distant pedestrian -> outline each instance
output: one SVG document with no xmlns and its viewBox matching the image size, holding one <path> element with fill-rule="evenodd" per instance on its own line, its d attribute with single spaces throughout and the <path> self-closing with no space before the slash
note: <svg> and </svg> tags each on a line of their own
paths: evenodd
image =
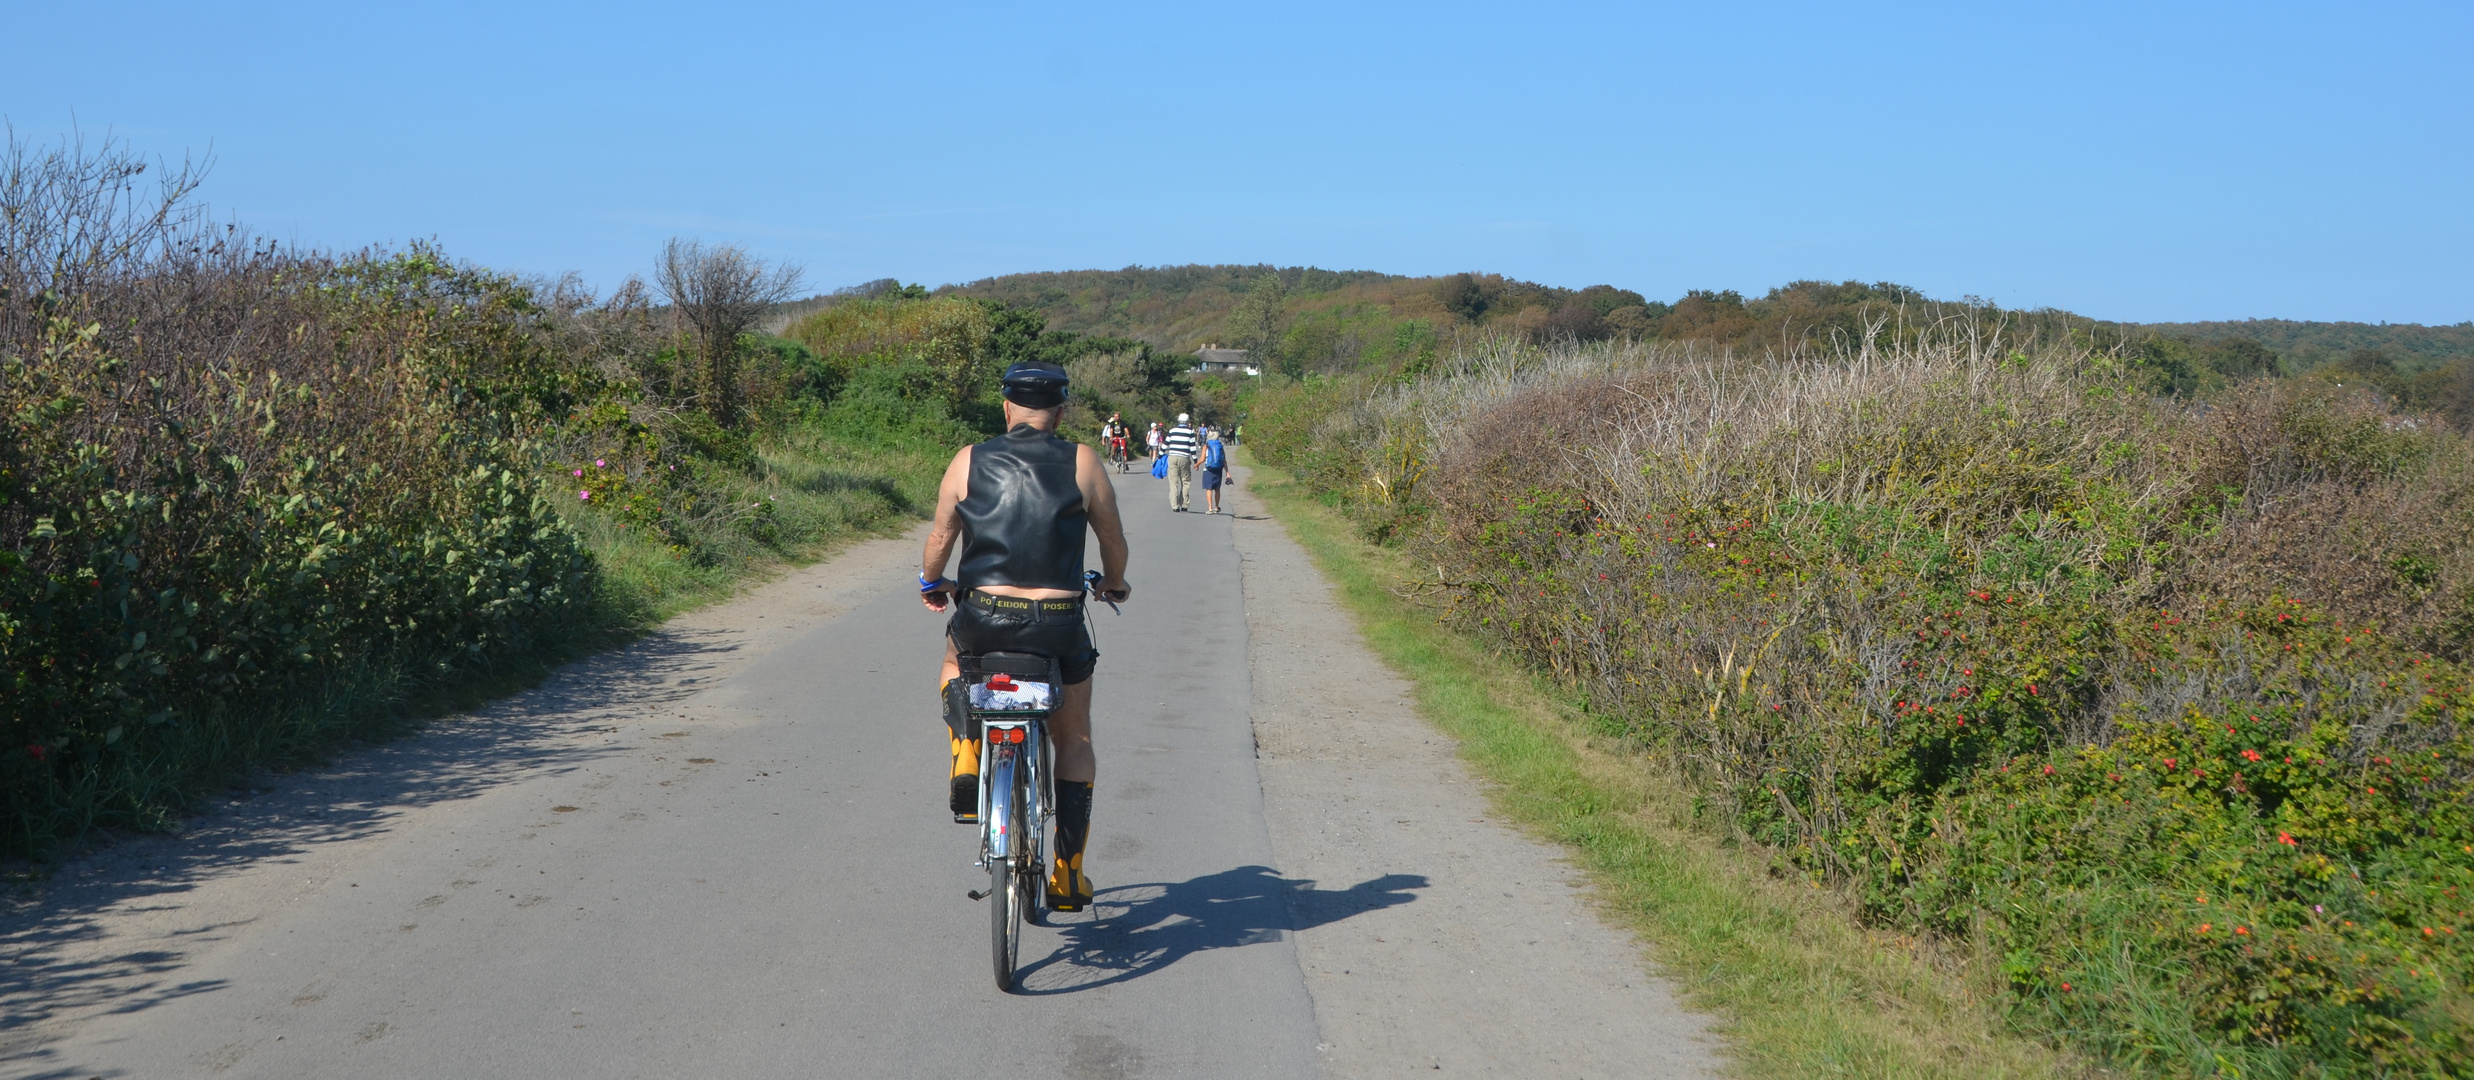
<svg viewBox="0 0 2474 1080">
<path fill-rule="evenodd" d="M 1203 441 L 1202 484 L 1208 514 L 1216 515 L 1220 513 L 1220 494 L 1227 465 L 1226 449 L 1217 429 L 1206 427 Z"/>
<path fill-rule="evenodd" d="M 1155 421 L 1150 424 L 1146 437 L 1146 443 L 1149 456 L 1156 461 L 1164 452 L 1162 446 L 1163 434 L 1160 423 Z"/>
<path fill-rule="evenodd" d="M 1177 424 L 1162 436 L 1162 448 L 1166 455 L 1171 488 L 1170 499 L 1172 512 L 1189 512 L 1189 496 L 1193 478 L 1195 461 L 1199 453 L 1199 438 L 1194 428 L 1190 426 L 1188 414 L 1180 413 L 1177 418 Z"/>
</svg>

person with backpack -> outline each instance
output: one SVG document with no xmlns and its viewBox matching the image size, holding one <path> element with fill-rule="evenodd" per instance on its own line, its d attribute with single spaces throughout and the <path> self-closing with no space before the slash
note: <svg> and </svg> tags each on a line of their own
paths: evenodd
<svg viewBox="0 0 2474 1080">
<path fill-rule="evenodd" d="M 1226 448 L 1216 427 L 1206 427 L 1203 441 L 1202 486 L 1206 504 L 1205 514 L 1216 515 L 1220 513 L 1220 494 L 1227 465 Z"/>
</svg>

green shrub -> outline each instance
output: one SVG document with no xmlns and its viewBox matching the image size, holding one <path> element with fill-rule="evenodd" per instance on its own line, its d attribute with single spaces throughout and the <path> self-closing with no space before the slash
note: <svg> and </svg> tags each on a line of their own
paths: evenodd
<svg viewBox="0 0 2474 1080">
<path fill-rule="evenodd" d="M 308 760 L 346 737 L 384 732 L 407 716 L 523 675 L 727 590 L 747 571 L 919 512 L 954 445 L 970 440 L 946 402 L 952 370 L 844 372 L 788 340 L 742 338 L 725 396 L 745 422 L 722 425 L 703 406 L 713 387 L 679 363 L 680 328 L 660 325 L 640 284 L 599 302 L 568 280 L 530 283 L 454 263 L 427 247 L 338 258 L 261 244 L 234 230 L 209 227 L 183 203 L 195 175 L 175 172 L 152 203 L 133 188 L 143 164 L 112 146 L 37 153 L 13 141 L 0 163 L 0 853 L 47 856 L 98 828 L 164 828 L 196 797 L 253 769 Z M 926 400 L 904 393 L 922 380 L 936 384 Z"/>
<path fill-rule="evenodd" d="M 263 253 L 147 267 L 152 277 L 90 283 L 89 292 L 15 305 L 0 320 L 0 551 L 0 686 L 1 836 L 8 849 L 31 852 L 96 825 L 154 826 L 179 808 L 184 787 L 247 756 L 231 727 L 281 701 L 338 692 L 333 673 L 384 671 L 375 698 L 529 649 L 577 617 L 591 592 L 590 557 L 537 490 L 522 437 L 580 385 L 534 348 L 525 294 L 506 279 L 450 267 L 418 251 L 345 263 Z M 159 306 L 162 291 L 179 293 L 182 307 Z"/>
</svg>

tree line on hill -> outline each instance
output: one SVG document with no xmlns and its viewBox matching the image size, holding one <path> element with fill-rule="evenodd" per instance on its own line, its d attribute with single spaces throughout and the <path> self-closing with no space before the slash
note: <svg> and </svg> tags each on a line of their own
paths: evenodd
<svg viewBox="0 0 2474 1080">
<path fill-rule="evenodd" d="M 2011 310 L 1974 297 L 1940 301 L 1899 283 L 1795 281 L 1752 297 L 1735 290 L 1693 290 L 1668 301 L 1609 285 L 1570 289 L 1477 272 L 1425 277 L 1257 265 L 1165 267 L 1009 275 L 934 290 L 1037 312 L 1056 330 L 1148 345 L 1154 352 L 1184 357 L 1212 343 L 1246 349 L 1268 372 L 1292 378 L 1365 372 L 1418 373 L 1461 338 L 1491 335 L 1535 343 L 1621 339 L 1689 343 L 1739 352 L 1790 352 L 1802 346 L 1887 347 L 1962 321 L 2012 343 L 2073 340 L 2122 355 L 2146 369 L 2152 386 L 2171 395 L 2203 394 L 2254 376 L 2304 377 L 2370 386 L 2411 407 L 2474 425 L 2474 323 L 2447 326 L 2258 320 L 2239 322 L 2142 324 L 2100 320 L 2057 309 Z"/>
</svg>

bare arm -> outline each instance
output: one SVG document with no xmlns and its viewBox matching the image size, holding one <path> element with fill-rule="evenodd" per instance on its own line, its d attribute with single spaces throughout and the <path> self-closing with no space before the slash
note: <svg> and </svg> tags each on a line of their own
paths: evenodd
<svg viewBox="0 0 2474 1080">
<path fill-rule="evenodd" d="M 1130 597 L 1131 589 L 1124 579 L 1129 555 L 1114 487 L 1096 452 L 1088 446 L 1078 447 L 1076 478 L 1085 498 L 1089 523 L 1099 543 L 1102 565 L 1101 596 L 1120 603 Z"/>
<path fill-rule="evenodd" d="M 941 480 L 930 532 L 924 545 L 921 576 L 929 581 L 941 578 L 959 539 L 961 527 L 958 505 L 968 494 L 972 447 L 964 447 L 955 456 Z M 938 592 L 923 594 L 923 604 L 931 611 L 945 611 L 950 594 Z"/>
</svg>

